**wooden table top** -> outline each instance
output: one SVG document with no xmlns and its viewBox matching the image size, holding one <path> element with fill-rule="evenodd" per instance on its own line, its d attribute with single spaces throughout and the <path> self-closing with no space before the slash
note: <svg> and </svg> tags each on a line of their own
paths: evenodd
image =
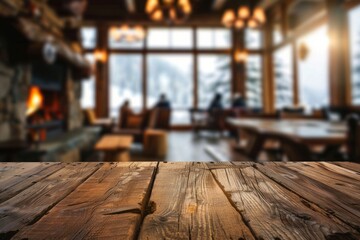
<svg viewBox="0 0 360 240">
<path fill-rule="evenodd" d="M 253 128 L 263 133 L 272 134 L 280 134 L 300 139 L 302 141 L 307 144 L 330 144 L 341 145 L 345 143 L 347 138 L 347 127 L 345 123 L 335 123 L 327 121 L 317 120 L 280 120 L 258 119 L 241 119 L 229 118 L 228 121 L 230 124 L 238 128 Z"/>
<path fill-rule="evenodd" d="M 131 136 L 108 135 L 107 135 L 106 135 L 102 137 L 96 145 L 95 148 L 98 151 L 118 151 L 131 149 L 130 148 L 133 142 L 133 137 Z"/>
<path fill-rule="evenodd" d="M 196 163 L 138 163 L 0 163 L 0 239 L 205 239 L 360 239 L 360 165 L 353 163 L 268 163 L 264 164 L 244 163 L 221 163 L 216 164 Z"/>
</svg>

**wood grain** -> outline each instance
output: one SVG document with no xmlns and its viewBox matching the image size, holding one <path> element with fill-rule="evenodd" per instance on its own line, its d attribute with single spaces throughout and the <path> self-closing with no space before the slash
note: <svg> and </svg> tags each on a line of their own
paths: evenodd
<svg viewBox="0 0 360 240">
<path fill-rule="evenodd" d="M 234 203 L 238 210 L 248 222 L 257 239 L 329 239 L 335 236 L 348 236 L 359 237 L 354 229 L 333 218 L 326 216 L 325 211 L 315 211 L 316 206 L 310 203 L 288 190 L 282 187 L 252 167 L 240 168 L 213 169 L 212 172 L 225 191 Z"/>
<path fill-rule="evenodd" d="M 156 206 L 155 212 L 146 217 L 142 226 L 140 234 L 140 239 L 254 239 L 252 234 L 242 220 L 240 215 L 234 208 L 215 181 L 210 172 L 203 167 L 197 168 L 198 164 L 184 163 L 173 164 L 167 163 L 161 163 L 159 166 L 159 171 L 154 184 L 151 200 Z"/>
<path fill-rule="evenodd" d="M 40 181 L 48 176 L 61 169 L 63 166 L 58 163 L 12 163 L 8 164 L 4 163 L 0 163 L 0 203 L 1 203 L 11 198 L 23 190 Z"/>
<path fill-rule="evenodd" d="M 58 171 L 46 178 L 34 184 L 12 198 L 0 204 L 0 236 L 7 235 L 18 231 L 25 226 L 34 222 L 65 197 L 84 181 L 99 168 L 99 164 L 95 163 L 83 163 L 81 164 L 68 164 Z"/>
<path fill-rule="evenodd" d="M 322 182 L 302 174 L 292 169 L 285 164 L 268 163 L 263 165 L 260 164 L 256 165 L 257 169 L 276 182 L 287 188 L 298 195 L 315 204 L 326 211 L 327 214 L 335 216 L 359 231 L 360 233 L 360 210 L 359 199 L 354 198 L 332 187 L 329 182 Z"/>
<path fill-rule="evenodd" d="M 25 229 L 17 234 L 13 239 L 38 239 L 45 235 L 49 239 L 134 239 L 141 222 L 141 218 L 144 213 L 150 193 L 150 185 L 153 179 L 155 171 L 156 163 L 119 163 L 113 164 L 107 163 L 66 198 L 58 204 L 45 216 L 35 224 Z"/>
</svg>

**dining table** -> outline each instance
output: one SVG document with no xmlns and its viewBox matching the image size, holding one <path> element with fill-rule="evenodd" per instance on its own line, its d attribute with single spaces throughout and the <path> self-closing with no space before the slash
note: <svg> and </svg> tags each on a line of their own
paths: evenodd
<svg viewBox="0 0 360 240">
<path fill-rule="evenodd" d="M 360 239 L 360 164 L 348 162 L 306 162 L 268 163 L 238 162 L 216 163 L 185 162 L 175 163 L 145 162 L 89 163 L 0 163 L 0 239 L 168 239 L 298 239 Z"/>
<path fill-rule="evenodd" d="M 298 119 L 291 119 L 287 120 L 248 118 L 244 119 L 240 118 L 229 118 L 227 120 L 230 125 L 238 129 L 253 129 L 262 134 L 267 134 L 268 136 L 277 135 L 287 136 L 293 138 L 295 138 L 308 145 L 342 145 L 346 143 L 347 135 L 347 126 L 345 122 L 333 122 L 324 120 Z"/>
</svg>

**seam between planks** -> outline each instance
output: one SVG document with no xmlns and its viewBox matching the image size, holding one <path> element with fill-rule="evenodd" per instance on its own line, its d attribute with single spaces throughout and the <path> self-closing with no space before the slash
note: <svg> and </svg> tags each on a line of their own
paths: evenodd
<svg viewBox="0 0 360 240">
<path fill-rule="evenodd" d="M 46 209 L 42 212 L 44 213 L 39 213 L 42 215 L 37 216 L 26 225 L 27 226 L 33 225 L 34 224 L 40 220 L 43 217 L 52 209 L 60 202 L 63 200 L 72 193 L 82 184 L 86 181 L 92 176 L 94 175 L 94 173 L 98 171 L 98 170 L 104 165 L 100 163 L 98 165 L 97 164 L 98 168 L 94 169 L 92 173 L 81 181 L 80 181 L 78 185 L 73 188 L 69 193 L 65 195 L 57 201 L 56 201 L 52 204 Z M 52 174 L 47 177 L 54 175 Z M 20 231 L 21 229 L 17 230 Z M 101 165 L 100 168 L 99 165 L 100 165 Z"/>
<path fill-rule="evenodd" d="M 215 181 L 218 186 L 221 190 L 230 204 L 240 216 L 243 222 L 247 227 L 250 231 L 254 238 L 254 239 L 259 240 L 257 237 L 255 230 L 250 226 L 249 222 L 239 209 L 236 206 L 236 205 L 231 199 L 226 192 L 223 186 L 222 185 L 215 176 L 212 170 L 210 169 L 209 168 L 210 174 L 211 172 L 212 177 Z M 252 166 L 249 167 L 253 168 Z"/>
<path fill-rule="evenodd" d="M 50 165 L 43 169 L 39 171 L 32 174 L 32 176 L 34 175 L 39 175 L 47 170 L 52 167 L 57 165 L 61 166 L 62 167 L 58 169 L 51 172 L 46 175 L 42 176 L 36 182 L 32 182 L 29 186 L 25 187 L 24 187 L 18 191 L 12 196 L 9 198 L 4 198 L 4 199 L 0 201 L 0 204 L 9 200 L 20 194 L 25 190 L 31 187 L 37 183 L 54 174 L 56 174 L 56 173 L 64 168 L 65 167 L 60 165 L 63 165 L 59 163 L 60 164 Z M 17 184 L 16 184 L 10 187 L 15 187 L 15 186 L 20 184 L 24 181 L 25 181 L 32 177 L 30 176 L 28 176 L 28 177 Z M 8 191 L 9 188 L 5 188 L 7 189 L 0 191 L 0 193 L 2 193 L 6 191 Z"/>
<path fill-rule="evenodd" d="M 160 162 L 157 162 L 156 166 L 154 168 L 153 175 L 152 175 L 148 190 L 147 191 L 143 201 L 144 205 L 143 212 L 141 212 L 141 216 L 140 221 L 138 225 L 135 230 L 135 233 L 133 239 L 135 240 L 139 239 L 140 234 L 143 224 L 144 221 L 149 212 L 148 208 L 152 207 L 152 203 L 150 201 L 153 189 L 155 183 L 156 177 L 158 173 L 160 165 Z"/>
<path fill-rule="evenodd" d="M 258 169 L 256 165 L 254 165 L 255 170 L 256 170 L 273 181 L 280 186 L 288 190 L 296 195 L 302 199 L 303 199 L 316 206 L 320 209 L 325 212 L 327 212 L 327 210 L 323 208 L 323 207 L 316 203 L 301 195 L 292 189 L 290 188 L 278 181 L 270 175 L 267 174 Z M 360 232 L 360 230 L 348 223 L 340 217 L 339 218 L 336 214 L 329 212 L 328 213 L 330 216 L 331 214 L 331 217 L 337 220 L 343 224 L 354 230 L 358 232 Z M 308 206 L 307 207 L 314 211 L 318 212 L 320 214 L 324 215 L 324 213 L 319 211 L 318 210 Z M 309 178 L 309 177 L 300 173 L 298 173 L 307 178 Z M 276 163 L 274 164 L 277 166 L 281 166 L 280 164 Z M 264 164 L 261 165 L 265 166 Z"/>
</svg>

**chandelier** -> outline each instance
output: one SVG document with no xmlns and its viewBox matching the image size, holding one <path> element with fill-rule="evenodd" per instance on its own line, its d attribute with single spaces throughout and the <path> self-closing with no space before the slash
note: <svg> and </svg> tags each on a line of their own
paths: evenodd
<svg viewBox="0 0 360 240">
<path fill-rule="evenodd" d="M 146 12 L 149 16 L 151 20 L 159 22 L 161 21 L 165 21 L 169 23 L 179 23 L 185 20 L 190 15 L 192 11 L 192 7 L 190 1 L 191 0 L 148 0 L 146 6 Z"/>
<path fill-rule="evenodd" d="M 237 8 L 233 9 L 227 9 L 224 13 L 222 19 L 222 23 L 225 27 L 239 29 L 243 29 L 247 27 L 252 28 L 257 28 L 259 27 L 266 22 L 266 16 L 264 10 L 260 7 L 255 7 L 248 5 L 242 5 Z"/>
<path fill-rule="evenodd" d="M 134 42 L 141 41 L 146 37 L 146 33 L 145 29 L 141 26 L 139 26 L 131 27 L 127 25 L 123 25 L 118 27 L 114 26 L 110 28 L 110 37 L 113 41 L 118 42 Z"/>
</svg>

